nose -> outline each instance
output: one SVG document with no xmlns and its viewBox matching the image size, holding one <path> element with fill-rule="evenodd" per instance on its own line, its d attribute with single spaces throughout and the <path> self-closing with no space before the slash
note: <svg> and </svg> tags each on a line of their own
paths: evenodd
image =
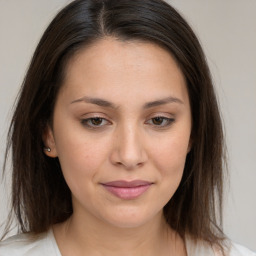
<svg viewBox="0 0 256 256">
<path fill-rule="evenodd" d="M 121 128 L 121 126 L 115 134 L 114 137 L 113 149 L 111 155 L 111 163 L 117 166 L 121 166 L 127 170 L 131 170 L 141 166 L 145 164 L 148 159 L 144 143 L 143 142 L 143 137 L 141 133 L 133 126 L 128 126 L 130 127 Z"/>
</svg>

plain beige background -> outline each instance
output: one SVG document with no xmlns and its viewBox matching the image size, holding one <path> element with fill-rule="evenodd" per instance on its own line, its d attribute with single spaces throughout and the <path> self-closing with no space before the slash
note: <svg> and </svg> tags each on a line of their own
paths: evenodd
<svg viewBox="0 0 256 256">
<path fill-rule="evenodd" d="M 206 53 L 216 86 L 218 94 L 225 126 L 227 143 L 229 153 L 230 185 L 226 190 L 227 194 L 225 203 L 224 222 L 225 231 L 231 239 L 256 251 L 256 123 L 256 0 L 169 0 L 178 9 L 189 22 L 199 37 Z M 35 47 L 43 31 L 52 18 L 60 8 L 70 1 L 66 0 L 0 0 L 0 153 L 0 163 L 2 167 L 6 133 L 11 114 L 11 108 Z M 9 192 L 10 184 L 0 184 L 0 222 L 4 220 L 7 214 L 7 208 L 9 200 Z"/>
</svg>

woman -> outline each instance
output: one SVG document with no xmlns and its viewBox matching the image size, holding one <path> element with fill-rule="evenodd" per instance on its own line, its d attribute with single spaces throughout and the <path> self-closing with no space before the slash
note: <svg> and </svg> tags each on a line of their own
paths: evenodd
<svg viewBox="0 0 256 256">
<path fill-rule="evenodd" d="M 46 30 L 36 50 L 22 87 L 10 128 L 8 149 L 12 149 L 13 173 L 13 208 L 22 234 L 8 239 L 0 244 L 0 255 L 157 255 L 256 255 L 244 248 L 229 242 L 221 230 L 221 217 L 223 170 L 223 135 L 218 108 L 207 64 L 199 42 L 190 27 L 172 7 L 160 0 L 80 0 L 71 3 L 59 13 Z"/>
</svg>

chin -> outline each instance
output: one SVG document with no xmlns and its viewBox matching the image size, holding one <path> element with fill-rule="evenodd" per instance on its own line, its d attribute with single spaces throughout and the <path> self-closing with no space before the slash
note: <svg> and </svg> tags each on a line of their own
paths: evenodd
<svg viewBox="0 0 256 256">
<path fill-rule="evenodd" d="M 129 209 L 125 208 L 127 209 L 121 209 L 114 213 L 113 212 L 107 215 L 102 216 L 105 222 L 107 222 L 111 225 L 117 228 L 137 228 L 142 226 L 150 222 L 161 214 L 161 210 L 159 213 L 143 211 L 142 209 Z"/>
</svg>

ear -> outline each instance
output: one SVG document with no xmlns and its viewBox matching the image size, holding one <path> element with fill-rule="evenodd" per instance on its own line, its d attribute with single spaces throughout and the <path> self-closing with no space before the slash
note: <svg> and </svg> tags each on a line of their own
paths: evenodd
<svg viewBox="0 0 256 256">
<path fill-rule="evenodd" d="M 43 149 L 45 154 L 49 157 L 50 157 L 54 158 L 58 156 L 57 152 L 56 147 L 54 136 L 52 128 L 48 125 L 47 125 L 44 131 L 43 138 L 42 138 L 44 143 L 44 147 Z"/>
</svg>

